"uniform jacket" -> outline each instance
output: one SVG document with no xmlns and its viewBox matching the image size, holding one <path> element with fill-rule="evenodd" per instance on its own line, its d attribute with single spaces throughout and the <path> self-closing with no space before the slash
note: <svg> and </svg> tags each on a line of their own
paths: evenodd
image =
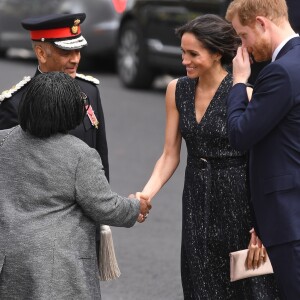
<svg viewBox="0 0 300 300">
<path fill-rule="evenodd" d="M 275 61 L 266 66 L 260 73 L 254 85 L 252 100 L 248 103 L 245 84 L 234 84 L 228 99 L 228 128 L 231 142 L 233 146 L 241 150 L 250 150 L 250 159 L 249 164 L 251 197 L 257 223 L 257 229 L 266 247 L 300 239 L 300 38 L 296 37 L 290 40 L 279 53 Z"/>
<path fill-rule="evenodd" d="M 17 126 L 8 136 L 0 149 L 0 199 L 0 299 L 7 300 L 13 299 L 56 300 L 78 300 L 101 299 L 95 245 L 95 230 L 99 223 L 113 226 L 132 227 L 136 221 L 139 213 L 139 200 L 124 198 L 111 191 L 103 171 L 99 154 L 80 140 L 71 135 L 58 134 L 47 139 L 34 138 Z M 11 129 L 0 131 L 0 143 Z"/>
<path fill-rule="evenodd" d="M 92 124 L 87 115 L 85 117 L 83 123 L 73 130 L 70 133 L 82 140 L 91 147 L 96 149 L 100 155 L 104 168 L 106 177 L 109 181 L 109 172 L 108 153 L 104 118 L 100 95 L 99 91 L 95 83 L 96 81 L 88 76 L 81 76 L 79 75 L 75 78 L 82 90 L 88 97 L 91 105 L 99 122 L 99 126 L 97 130 Z M 26 90 L 28 85 L 26 84 L 20 88 L 9 97 L 0 102 L 0 130 L 7 129 L 12 127 L 18 124 L 18 107 L 23 94 Z M 39 74 L 38 69 L 35 75 Z"/>
</svg>

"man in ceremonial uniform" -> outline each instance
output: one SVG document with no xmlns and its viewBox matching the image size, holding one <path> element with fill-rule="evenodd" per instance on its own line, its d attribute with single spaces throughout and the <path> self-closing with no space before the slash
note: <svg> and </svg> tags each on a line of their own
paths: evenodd
<svg viewBox="0 0 300 300">
<path fill-rule="evenodd" d="M 62 71 L 68 74 L 78 82 L 83 92 L 87 98 L 87 104 L 90 104 L 87 114 L 82 123 L 74 130 L 69 133 L 84 141 L 91 147 L 96 149 L 100 155 L 107 179 L 109 178 L 108 154 L 104 118 L 102 106 L 98 87 L 99 81 L 91 76 L 87 76 L 77 73 L 77 69 L 80 61 L 80 49 L 87 46 L 87 42 L 81 33 L 80 25 L 84 20 L 86 16 L 83 12 L 76 14 L 56 14 L 26 19 L 22 21 L 22 25 L 25 29 L 30 31 L 33 48 L 38 61 L 38 66 L 35 76 L 41 72 Z M 25 78 L 9 90 L 3 92 L 0 96 L 0 129 L 6 129 L 14 126 L 18 124 L 18 106 L 24 92 L 26 92 L 27 84 L 30 80 L 30 76 Z"/>
</svg>

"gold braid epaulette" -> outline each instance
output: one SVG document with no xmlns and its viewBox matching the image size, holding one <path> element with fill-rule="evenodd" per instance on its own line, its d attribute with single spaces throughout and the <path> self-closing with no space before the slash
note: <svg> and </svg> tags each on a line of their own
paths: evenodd
<svg viewBox="0 0 300 300">
<path fill-rule="evenodd" d="M 101 82 L 100 81 L 92 76 L 88 75 L 87 75 L 76 73 L 76 77 L 78 77 L 82 79 L 93 83 L 97 85 Z"/>
<path fill-rule="evenodd" d="M 11 98 L 14 93 L 20 89 L 25 85 L 31 80 L 31 77 L 29 76 L 25 76 L 21 81 L 8 90 L 3 91 L 0 95 L 0 104 L 6 99 Z"/>
</svg>

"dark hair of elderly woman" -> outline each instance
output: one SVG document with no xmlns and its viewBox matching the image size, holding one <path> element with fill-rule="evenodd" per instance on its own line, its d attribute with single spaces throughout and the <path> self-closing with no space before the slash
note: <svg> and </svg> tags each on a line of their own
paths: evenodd
<svg viewBox="0 0 300 300">
<path fill-rule="evenodd" d="M 83 118 L 84 110 L 84 95 L 81 91 L 79 86 L 76 81 L 67 74 L 60 72 L 50 72 L 48 73 L 40 74 L 32 79 L 27 91 L 23 96 L 19 109 L 19 121 L 22 129 L 39 138 L 45 138 L 58 133 L 66 133 L 80 124 Z"/>
<path fill-rule="evenodd" d="M 180 27 L 175 30 L 175 33 L 181 38 L 184 33 L 192 33 L 202 44 L 205 48 L 213 54 L 218 53 L 222 54 L 221 62 L 222 66 L 231 65 L 233 57 L 235 56 L 237 47 L 240 43 L 240 40 L 236 33 L 231 24 L 220 17 L 216 15 L 210 14 L 207 14 L 200 16 Z"/>
</svg>

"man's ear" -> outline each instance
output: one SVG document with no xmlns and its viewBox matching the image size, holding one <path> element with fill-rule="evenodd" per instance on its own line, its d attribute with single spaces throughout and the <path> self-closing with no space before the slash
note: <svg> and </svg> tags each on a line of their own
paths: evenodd
<svg viewBox="0 0 300 300">
<path fill-rule="evenodd" d="M 46 50 L 40 45 L 36 45 L 34 49 L 36 56 L 39 62 L 40 61 L 41 63 L 45 63 L 46 61 Z"/>
<path fill-rule="evenodd" d="M 257 29 L 265 31 L 266 29 L 266 18 L 261 16 L 257 16 L 256 19 L 256 25 Z"/>
</svg>

